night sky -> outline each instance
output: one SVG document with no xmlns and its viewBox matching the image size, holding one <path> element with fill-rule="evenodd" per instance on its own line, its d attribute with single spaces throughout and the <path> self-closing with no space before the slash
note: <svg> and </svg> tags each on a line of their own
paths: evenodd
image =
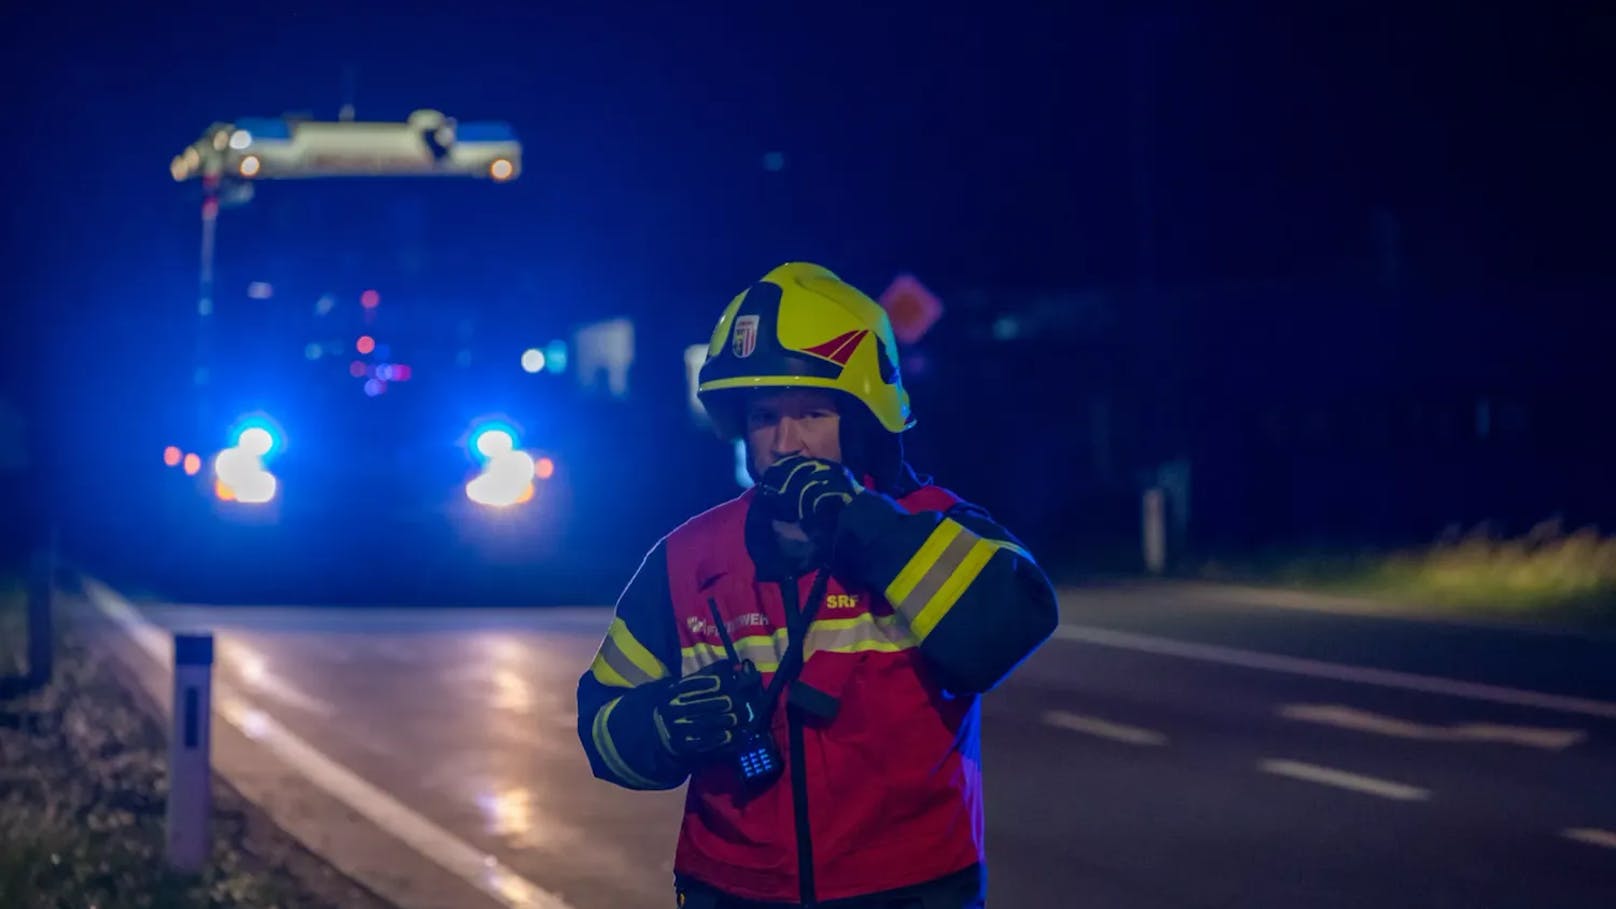
<svg viewBox="0 0 1616 909">
<path fill-rule="evenodd" d="M 51 254 L 93 231 L 97 255 L 139 255 L 140 216 L 176 194 L 164 174 L 168 157 L 212 120 L 301 109 L 332 117 L 350 65 L 360 117 L 398 118 L 416 106 L 439 106 L 465 119 L 508 118 L 527 141 L 537 256 L 581 259 L 589 275 L 660 274 L 657 280 L 734 283 L 791 245 L 858 272 L 910 265 L 946 285 L 1093 283 L 1135 278 L 1143 188 L 1155 216 L 1155 269 L 1167 281 L 1324 271 L 1373 252 L 1377 210 L 1394 212 L 1435 271 L 1460 277 L 1501 273 L 1564 276 L 1607 270 L 1613 185 L 1604 90 L 1616 37 L 1616 16 L 1592 3 L 1506 12 L 1464 3 L 1407 11 L 1404 4 L 1216 4 L 1090 4 L 892 5 L 892 12 L 836 12 L 834 4 L 714 4 L 710 19 L 681 4 L 460 5 L 433 14 L 383 18 L 384 4 L 340 14 L 272 4 L 261 17 L 195 10 L 9 13 L 8 82 L 21 90 L 11 151 L 31 234 Z M 784 152 L 787 168 L 773 175 L 760 166 L 767 152 Z"/>
<path fill-rule="evenodd" d="M 1372 280 L 1395 260 L 1414 313 L 1384 331 L 1463 316 L 1468 293 L 1559 327 L 1509 367 L 1529 371 L 1564 338 L 1586 360 L 1606 347 L 1589 339 L 1612 326 L 1608 292 L 1616 275 L 1616 149 L 1609 126 L 1616 15 L 1609 5 L 1048 3 L 846 5 L 774 2 L 757 4 L 439 4 L 433 12 L 396 15 L 396 4 L 347 4 L 343 12 L 292 3 L 15 8 L 5 14 L 3 66 L 9 95 L 7 387 L 42 374 L 24 353 L 39 350 L 65 386 L 97 382 L 97 364 L 140 356 L 125 340 L 158 313 L 186 312 L 194 282 L 194 200 L 167 178 L 167 160 L 212 121 L 301 110 L 330 119 L 343 100 L 346 71 L 360 119 L 401 119 L 418 106 L 512 123 L 525 142 L 525 172 L 497 225 L 501 253 L 521 257 L 568 297 L 600 302 L 600 313 L 672 318 L 685 335 L 701 335 L 727 296 L 785 258 L 818 259 L 873 290 L 908 269 L 942 292 Z"/>
</svg>

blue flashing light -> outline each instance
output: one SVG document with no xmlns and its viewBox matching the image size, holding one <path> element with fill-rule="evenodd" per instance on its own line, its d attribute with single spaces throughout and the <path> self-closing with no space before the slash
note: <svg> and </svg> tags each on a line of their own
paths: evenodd
<svg viewBox="0 0 1616 909">
<path fill-rule="evenodd" d="M 480 463 L 485 463 L 503 453 L 511 451 L 517 447 L 519 435 L 515 427 L 502 420 L 489 420 L 481 422 L 474 427 L 470 436 L 468 446 L 470 451 Z"/>
<path fill-rule="evenodd" d="M 568 361 L 568 352 L 566 342 L 559 340 L 552 340 L 542 352 L 544 360 L 544 368 L 550 372 L 559 374 L 567 369 Z"/>
<path fill-rule="evenodd" d="M 250 449 L 262 459 L 267 460 L 280 452 L 284 447 L 284 436 L 279 425 L 266 414 L 258 413 L 242 417 L 229 432 L 230 446 Z"/>
<path fill-rule="evenodd" d="M 744 489 L 751 489 L 756 483 L 751 476 L 749 469 L 750 460 L 744 439 L 737 439 L 734 443 L 734 476 L 739 486 Z"/>
<path fill-rule="evenodd" d="M 245 131 L 250 134 L 253 140 L 291 140 L 291 128 L 285 120 L 280 118 L 256 117 L 245 117 L 235 121 L 234 125 L 236 129 Z"/>
</svg>

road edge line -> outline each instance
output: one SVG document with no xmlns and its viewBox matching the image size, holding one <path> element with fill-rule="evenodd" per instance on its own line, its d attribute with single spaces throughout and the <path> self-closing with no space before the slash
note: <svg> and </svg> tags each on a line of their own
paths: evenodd
<svg viewBox="0 0 1616 909">
<path fill-rule="evenodd" d="M 301 777 L 426 858 L 504 906 L 514 909 L 575 909 L 564 898 L 543 889 L 497 860 L 462 840 L 315 748 L 235 692 L 227 682 L 214 680 L 216 712 L 245 737 L 263 747 Z M 167 673 L 172 656 L 171 639 L 110 586 L 85 575 L 81 581 L 87 600 Z M 304 846 L 318 853 L 309 843 Z"/>
<path fill-rule="evenodd" d="M 1062 624 L 1055 631 L 1055 637 L 1065 640 L 1240 667 L 1392 688 L 1611 719 L 1616 719 L 1616 703 L 1525 690 L 1440 677 L 1247 650 L 1225 646 L 1192 642 L 1084 625 Z"/>
</svg>

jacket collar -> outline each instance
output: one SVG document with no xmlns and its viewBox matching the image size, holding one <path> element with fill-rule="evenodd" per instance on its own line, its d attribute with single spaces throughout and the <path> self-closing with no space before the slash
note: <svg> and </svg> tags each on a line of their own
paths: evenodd
<svg viewBox="0 0 1616 909">
<path fill-rule="evenodd" d="M 754 493 L 748 496 L 744 532 L 746 549 L 754 565 L 756 578 L 760 581 L 777 582 L 808 571 L 783 551 L 776 536 L 766 508 L 762 505 L 761 496 Z"/>
</svg>

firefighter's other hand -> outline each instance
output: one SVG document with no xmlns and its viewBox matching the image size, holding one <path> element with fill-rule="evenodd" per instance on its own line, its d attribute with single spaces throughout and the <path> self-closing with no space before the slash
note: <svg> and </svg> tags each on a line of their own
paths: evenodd
<svg viewBox="0 0 1616 909">
<path fill-rule="evenodd" d="M 777 520 L 799 524 L 812 537 L 832 531 L 842 510 L 863 488 L 847 469 L 837 462 L 795 455 L 773 464 L 761 477 L 761 494 Z"/>
<path fill-rule="evenodd" d="M 654 720 L 659 737 L 665 749 L 675 758 L 686 761 L 723 750 L 735 740 L 736 730 L 754 719 L 752 701 L 744 690 L 743 679 L 727 663 L 714 665 L 669 683 L 654 709 Z"/>
</svg>

